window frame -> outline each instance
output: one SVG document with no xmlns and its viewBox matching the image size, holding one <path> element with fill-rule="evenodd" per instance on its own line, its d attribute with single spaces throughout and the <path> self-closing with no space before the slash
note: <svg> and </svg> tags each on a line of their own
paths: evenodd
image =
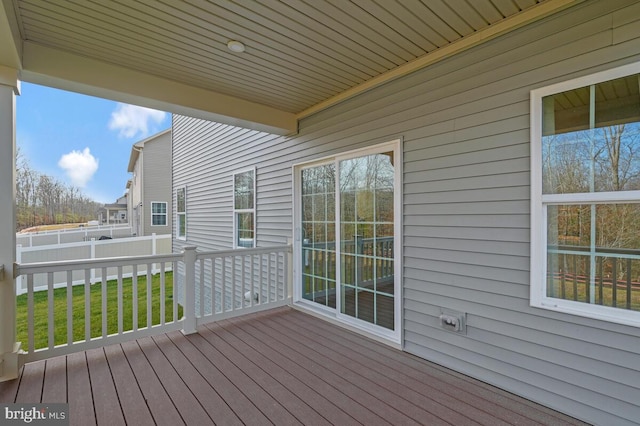
<svg viewBox="0 0 640 426">
<path fill-rule="evenodd" d="M 176 188 L 176 217 L 175 221 L 176 227 L 176 240 L 186 240 L 187 238 L 187 193 L 187 189 L 185 185 Z M 181 212 L 179 209 L 178 195 L 179 191 L 185 191 L 183 196 L 184 200 L 184 211 Z M 180 218 L 184 215 L 185 226 L 184 235 L 180 235 Z"/>
<path fill-rule="evenodd" d="M 403 138 L 396 138 L 380 143 L 298 163 L 292 165 L 293 193 L 293 224 L 292 231 L 294 236 L 293 247 L 294 253 L 293 290 L 294 304 L 323 316 L 337 321 L 364 333 L 385 343 L 400 347 L 404 339 L 404 329 L 402 325 L 404 320 L 403 299 L 403 246 L 404 236 L 402 231 L 404 222 L 403 205 L 403 172 L 404 168 L 403 151 Z M 320 305 L 302 297 L 301 283 L 302 257 L 302 212 L 300 207 L 302 194 L 301 170 L 331 163 L 336 165 L 336 172 L 339 176 L 341 161 L 393 150 L 395 161 L 397 165 L 394 172 L 394 247 L 394 329 L 392 330 L 361 320 L 340 312 L 341 301 L 338 291 L 338 297 L 335 308 Z M 340 219 L 340 202 L 339 179 L 336 179 L 335 219 Z M 336 226 L 335 230 L 336 242 L 342 239 L 340 226 Z M 341 265 L 339 260 L 336 264 L 336 277 L 342 276 Z"/>
<path fill-rule="evenodd" d="M 155 227 L 165 226 L 165 228 L 168 224 L 168 203 L 165 201 L 151 201 L 150 204 L 151 219 L 150 226 Z M 164 204 L 165 206 L 165 212 L 163 213 L 154 213 L 153 208 L 154 204 Z M 153 220 L 154 216 L 164 216 L 164 224 L 154 224 Z"/>
<path fill-rule="evenodd" d="M 232 217 L 233 225 L 233 232 L 232 236 L 233 240 L 233 249 L 252 248 L 257 247 L 256 216 L 257 186 L 256 182 L 257 180 L 257 170 L 255 166 L 239 170 L 233 173 L 232 178 L 232 195 L 233 219 Z M 237 176 L 248 172 L 253 172 L 253 195 L 252 202 L 253 208 L 249 209 L 236 209 L 236 204 L 235 200 L 236 188 L 235 184 Z M 237 234 L 239 230 L 238 219 L 239 215 L 245 213 L 251 213 L 253 216 L 253 225 L 252 229 L 253 235 L 253 242 L 251 247 L 247 247 L 238 245 L 238 236 Z"/>
<path fill-rule="evenodd" d="M 547 296 L 546 276 L 547 272 L 547 214 L 548 206 L 563 205 L 633 203 L 640 203 L 640 191 L 591 192 L 560 194 L 543 194 L 542 130 L 543 102 L 544 97 L 621 78 L 640 73 L 640 62 L 603 71 L 532 90 L 530 94 L 530 163 L 531 169 L 530 264 L 530 306 L 619 324 L 640 327 L 640 312 L 606 306 L 551 297 Z"/>
</svg>

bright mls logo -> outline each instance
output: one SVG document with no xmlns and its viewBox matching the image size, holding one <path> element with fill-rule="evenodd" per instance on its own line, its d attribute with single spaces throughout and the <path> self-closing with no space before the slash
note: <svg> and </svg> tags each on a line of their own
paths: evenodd
<svg viewBox="0 0 640 426">
<path fill-rule="evenodd" d="M 69 426 L 69 411 L 68 404 L 57 403 L 55 404 L 0 404 L 0 426 L 19 425 L 30 424 L 44 426 Z"/>
</svg>

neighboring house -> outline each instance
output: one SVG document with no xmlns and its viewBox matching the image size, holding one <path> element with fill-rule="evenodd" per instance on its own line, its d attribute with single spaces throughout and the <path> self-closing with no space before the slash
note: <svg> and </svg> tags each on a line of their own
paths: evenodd
<svg viewBox="0 0 640 426">
<path fill-rule="evenodd" d="M 113 224 L 118 224 L 127 223 L 128 213 L 128 194 L 124 194 L 123 196 L 117 199 L 115 203 L 109 204 L 105 204 L 103 208 L 100 212 L 100 223 Z"/>
<path fill-rule="evenodd" d="M 294 243 L 294 304 L 411 353 L 587 421 L 603 424 L 627 424 L 640 420 L 640 312 L 637 277 L 640 272 L 636 241 L 617 245 L 620 228 L 614 218 L 627 215 L 627 233 L 638 236 L 638 161 L 640 114 L 640 10 L 637 5 L 626 8 L 602 1 L 568 10 L 461 53 L 302 119 L 296 135 L 284 137 L 178 115 L 173 116 L 173 211 L 180 215 L 174 226 L 174 251 L 190 244 L 204 250 Z M 607 148 L 621 144 L 629 182 L 612 187 L 607 179 Z M 567 187 L 570 171 L 596 185 Z M 591 171 L 583 160 L 599 150 L 603 157 L 593 157 Z M 606 295 L 618 291 L 617 303 Z"/>
<path fill-rule="evenodd" d="M 140 236 L 155 234 L 171 234 L 172 219 L 171 206 L 171 130 L 169 129 L 136 143 L 132 147 L 127 172 L 132 173 L 132 177 L 127 183 L 129 205 L 128 209 L 133 234 Z"/>
</svg>

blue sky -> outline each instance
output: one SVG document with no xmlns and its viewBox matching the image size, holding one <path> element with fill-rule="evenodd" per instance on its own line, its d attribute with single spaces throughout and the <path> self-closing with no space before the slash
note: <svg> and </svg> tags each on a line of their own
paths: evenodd
<svg viewBox="0 0 640 426">
<path fill-rule="evenodd" d="M 16 102 L 17 111 L 16 142 L 33 170 L 58 178 L 63 182 L 80 188 L 84 194 L 101 203 L 111 203 L 124 194 L 127 180 L 131 177 L 127 169 L 132 144 L 171 126 L 171 116 L 167 113 L 31 84 L 23 83 L 21 93 Z"/>
</svg>

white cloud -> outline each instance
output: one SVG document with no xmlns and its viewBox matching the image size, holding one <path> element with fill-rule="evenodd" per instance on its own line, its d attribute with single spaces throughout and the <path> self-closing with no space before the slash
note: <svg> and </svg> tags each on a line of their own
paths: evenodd
<svg viewBox="0 0 640 426">
<path fill-rule="evenodd" d="M 62 156 L 58 162 L 58 166 L 63 169 L 71 181 L 73 185 L 84 188 L 89 180 L 93 177 L 98 168 L 98 161 L 90 152 L 90 150 L 87 146 L 82 152 L 73 150 L 69 153 Z"/>
<path fill-rule="evenodd" d="M 159 124 L 164 120 L 166 113 L 161 111 L 151 109 L 122 103 L 118 103 L 116 109 L 112 112 L 110 121 L 108 125 L 110 130 L 119 130 L 119 137 L 132 138 L 137 136 L 143 138 L 151 134 L 150 125 Z"/>
</svg>

